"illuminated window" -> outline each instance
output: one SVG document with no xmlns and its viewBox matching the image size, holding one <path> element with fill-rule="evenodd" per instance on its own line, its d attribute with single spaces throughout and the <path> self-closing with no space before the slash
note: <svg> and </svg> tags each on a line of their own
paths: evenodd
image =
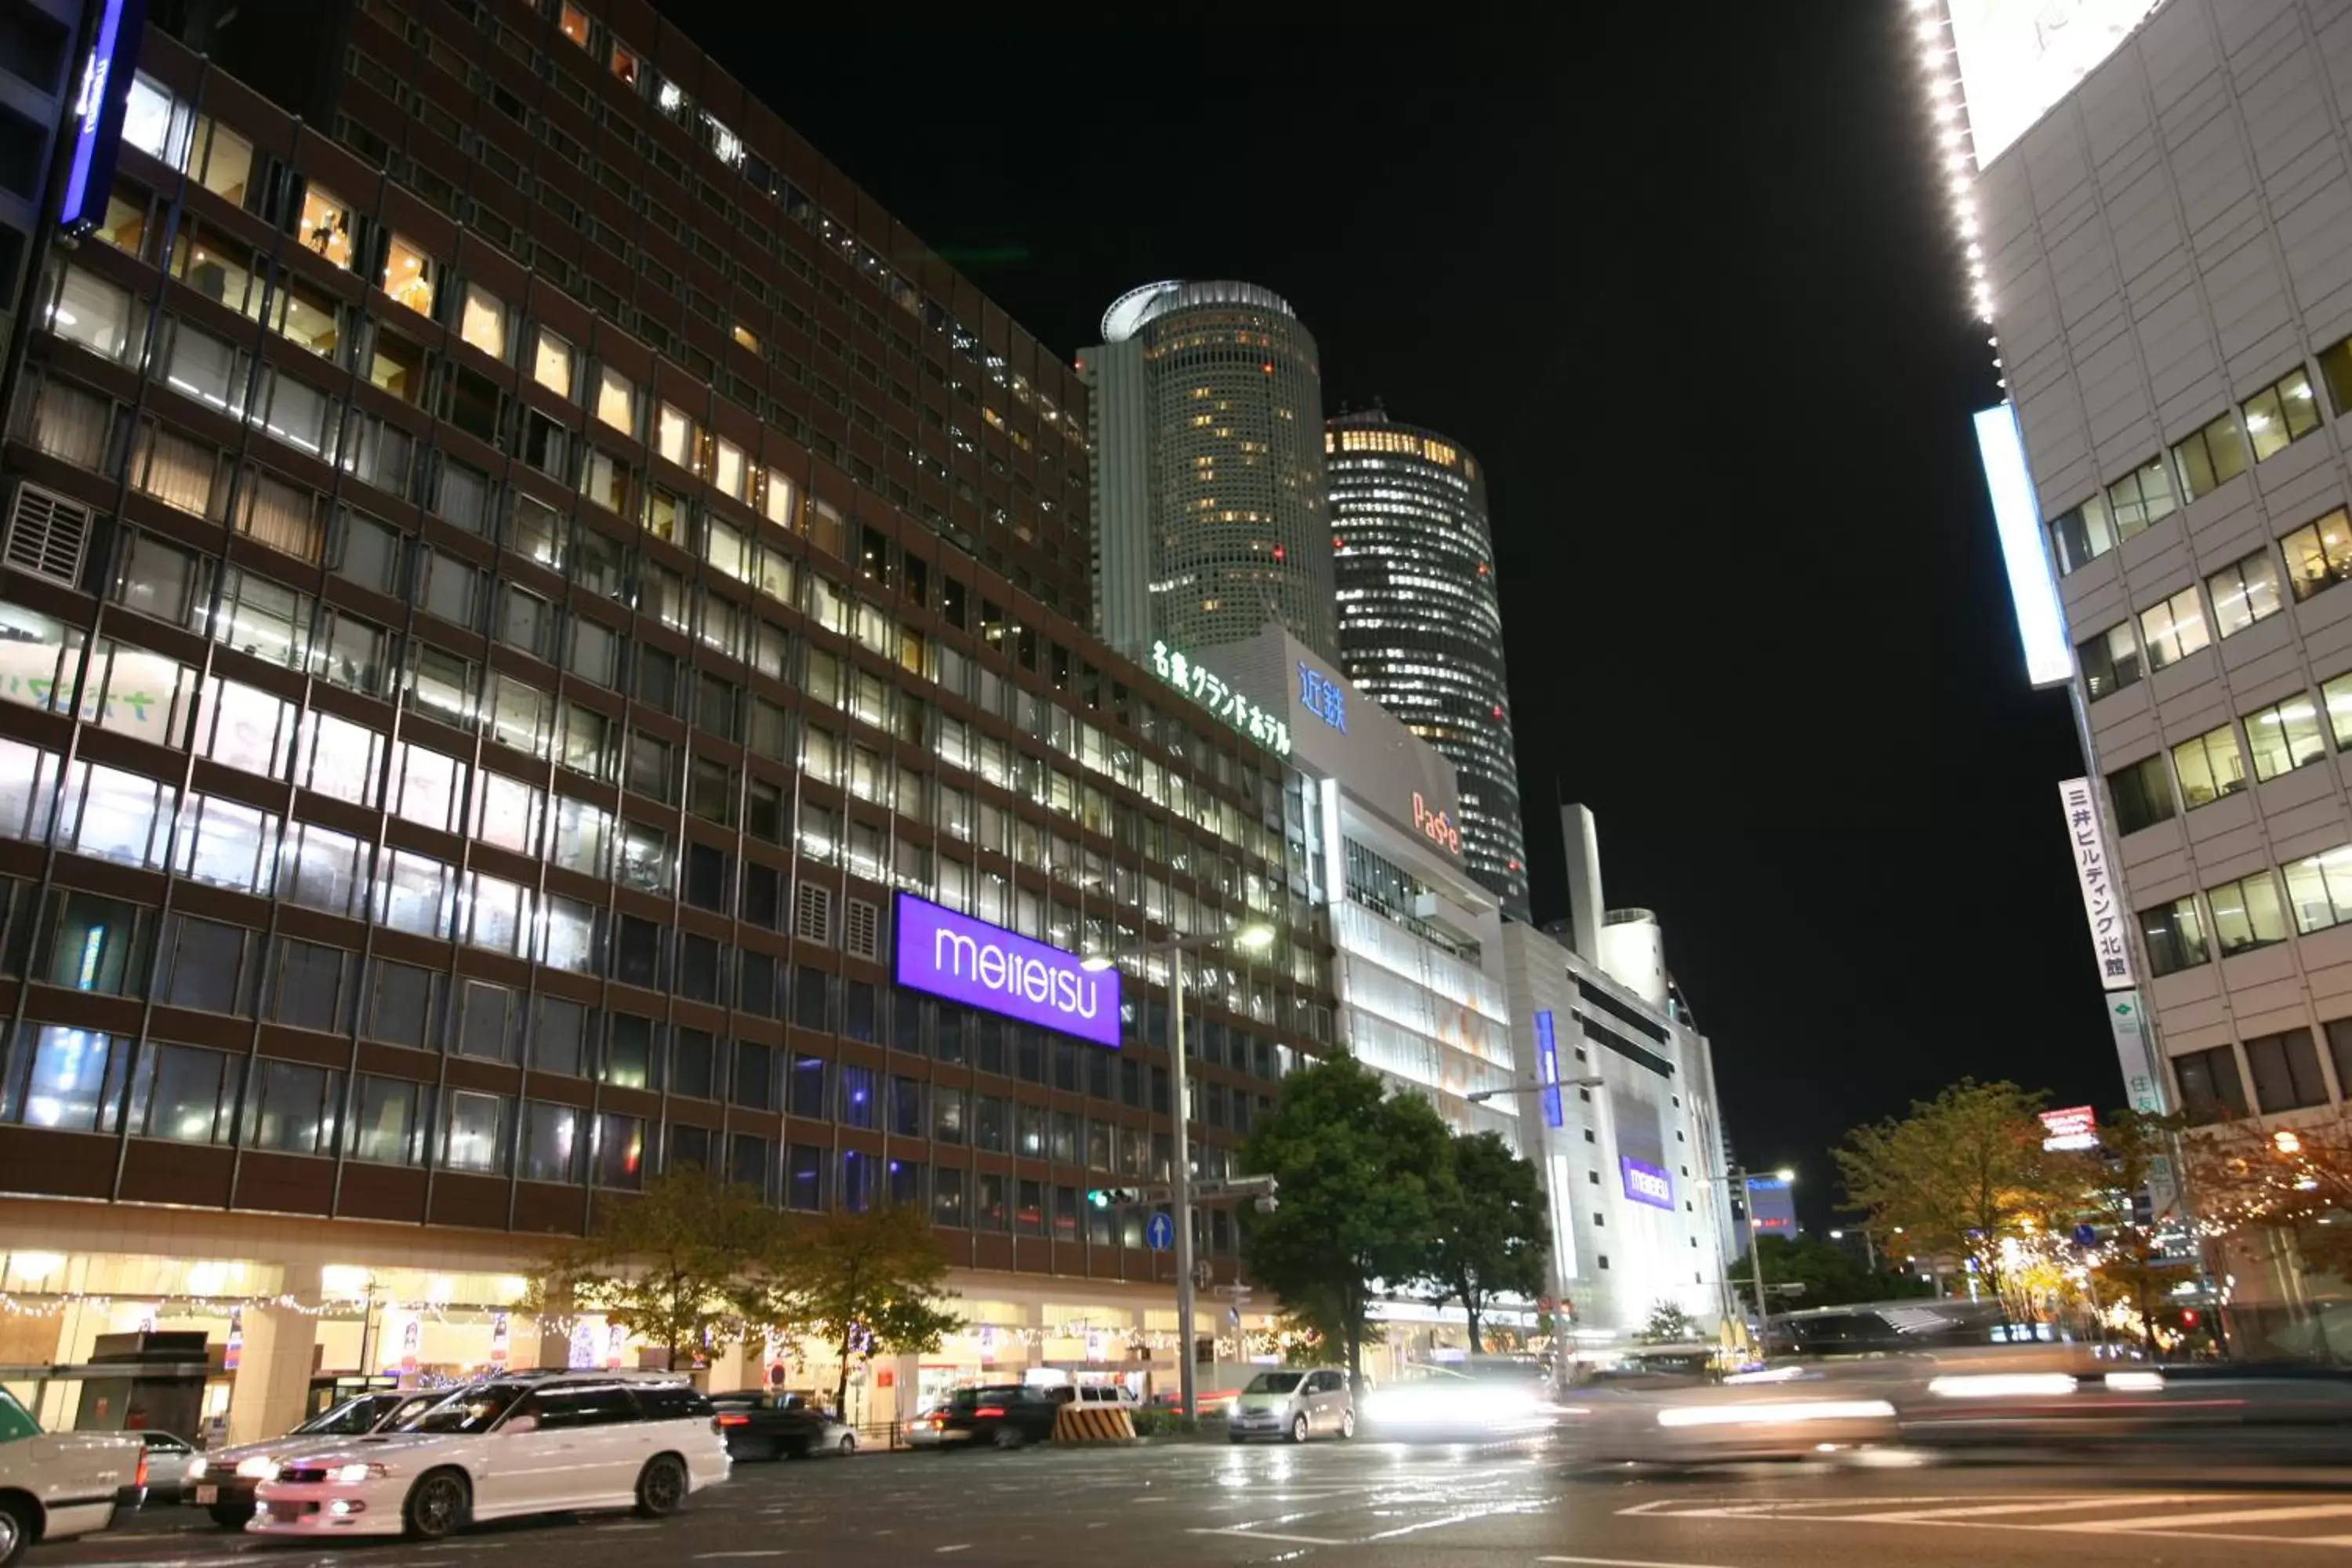
<svg viewBox="0 0 2352 1568">
<path fill-rule="evenodd" d="M 2165 462 L 2158 458 L 2107 487 L 2108 506 L 2118 541 L 2126 540 L 2175 510 L 2176 501 Z"/>
<path fill-rule="evenodd" d="M 478 285 L 467 284 L 460 326 L 460 336 L 465 342 L 496 358 L 503 360 L 506 354 L 507 312 L 502 301 Z"/>
<path fill-rule="evenodd" d="M 2184 805 L 2192 810 L 2243 790 L 2246 784 L 2244 760 L 2234 726 L 2225 724 L 2174 746 L 2172 752 Z"/>
<path fill-rule="evenodd" d="M 629 378 L 609 366 L 600 366 L 595 409 L 597 419 L 634 435 L 636 430 L 635 388 Z"/>
<path fill-rule="evenodd" d="M 435 281 L 433 265 L 427 255 L 396 234 L 389 242 L 382 281 L 383 289 L 393 300 L 414 311 L 429 316 L 433 310 Z"/>
<path fill-rule="evenodd" d="M 2288 933 L 2284 911 L 2280 901 L 2278 884 L 2266 868 L 2245 878 L 2207 889 L 2207 898 L 2213 922 L 2213 933 L 2224 956 L 2284 941 Z"/>
<path fill-rule="evenodd" d="M 2345 846 L 2284 866 L 2288 899 L 2298 931 L 2305 934 L 2352 921 L 2352 846 Z"/>
<path fill-rule="evenodd" d="M 2352 748 L 2352 672 L 2331 679 L 2321 686 L 2321 694 L 2327 711 L 2331 731 L 2339 749 Z"/>
<path fill-rule="evenodd" d="M 691 467 L 695 440 L 695 428 L 692 421 L 684 412 L 664 402 L 657 408 L 656 437 L 656 448 L 665 458 L 682 467 Z"/>
<path fill-rule="evenodd" d="M 634 88 L 639 84 L 639 62 L 637 57 L 625 47 L 616 44 L 612 47 L 609 64 L 614 76 L 622 82 Z"/>
<path fill-rule="evenodd" d="M 565 339 L 548 329 L 541 328 L 538 332 L 532 364 L 532 375 L 537 384 L 567 398 L 572 397 L 574 357 L 572 345 Z"/>
<path fill-rule="evenodd" d="M 194 123 L 193 112 L 178 102 L 169 91 L 142 75 L 135 76 L 128 97 L 121 133 L 122 140 L 178 169 L 184 169 L 190 151 Z"/>
<path fill-rule="evenodd" d="M 2267 547 L 2216 573 L 2207 579 L 2218 635 L 2224 638 L 2277 612 L 2282 606 L 2276 559 Z"/>
<path fill-rule="evenodd" d="M 2209 646 L 2210 637 L 2194 585 L 2183 589 L 2143 612 L 2138 619 L 2149 669 L 2159 669 Z"/>
<path fill-rule="evenodd" d="M 563 36 L 579 47 L 586 49 L 590 45 L 591 24 L 589 16 L 582 8 L 566 1 L 560 5 L 559 26 Z"/>
<path fill-rule="evenodd" d="M 313 184 L 307 190 L 297 232 L 299 242 L 340 268 L 349 269 L 352 264 L 352 213 L 348 205 L 322 188 Z"/>
<path fill-rule="evenodd" d="M 2320 729 L 2319 710 L 2305 692 L 2298 694 L 2243 716 L 2255 779 L 2264 782 L 2307 764 L 2325 761 L 2326 753 Z"/>
<path fill-rule="evenodd" d="M 2352 576 L 2352 520 L 2344 509 L 2337 509 L 2285 536 L 2281 542 L 2285 552 L 2289 586 L 2296 601 L 2303 601 Z"/>
<path fill-rule="evenodd" d="M 761 342 L 757 335 L 739 321 L 732 328 L 732 339 L 740 345 L 755 353 L 761 350 Z"/>
<path fill-rule="evenodd" d="M 2264 460 L 2319 426 L 2320 417 L 2314 390 L 2305 371 L 2299 365 L 2278 382 L 2252 395 L 2243 405 L 2244 427 L 2256 461 Z"/>
</svg>

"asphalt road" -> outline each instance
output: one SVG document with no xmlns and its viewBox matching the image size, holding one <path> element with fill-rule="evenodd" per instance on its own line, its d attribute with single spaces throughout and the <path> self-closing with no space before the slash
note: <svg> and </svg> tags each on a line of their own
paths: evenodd
<svg viewBox="0 0 2352 1568">
<path fill-rule="evenodd" d="M 1209 1446 L 906 1455 L 743 1467 L 678 1517 L 654 1524 L 614 1516 L 564 1517 L 486 1527 L 439 1545 L 280 1542 L 200 1529 L 192 1510 L 150 1510 L 101 1538 L 34 1549 L 24 1568 L 650 1568 L 656 1564 L 838 1564 L 877 1568 L 941 1560 L 961 1568 L 1223 1568 L 1242 1564 L 1361 1564 L 1368 1568 L 1868 1568 L 1895 1563 L 1981 1568 L 1986 1562 L 2048 1565 L 2344 1563 L 2352 1568 L 2352 1471 L 2084 1465 L 1751 1467 L 1675 1476 L 1571 1477 L 1541 1447 L 1480 1450 L 1357 1442 L 1297 1447 Z"/>
</svg>

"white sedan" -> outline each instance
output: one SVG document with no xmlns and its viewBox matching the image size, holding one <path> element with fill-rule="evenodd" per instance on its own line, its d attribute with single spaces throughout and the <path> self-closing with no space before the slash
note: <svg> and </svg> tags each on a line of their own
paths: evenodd
<svg viewBox="0 0 2352 1568">
<path fill-rule="evenodd" d="M 286 1460 L 260 1486 L 250 1532 L 300 1535 L 406 1534 L 415 1539 L 440 1540 L 474 1521 L 549 1512 L 628 1509 L 652 1518 L 676 1512 L 692 1492 L 727 1479 L 730 1461 L 710 1402 L 680 1378 L 588 1373 L 499 1380 L 477 1385 L 425 1414 L 400 1431 L 309 1451 Z"/>
</svg>

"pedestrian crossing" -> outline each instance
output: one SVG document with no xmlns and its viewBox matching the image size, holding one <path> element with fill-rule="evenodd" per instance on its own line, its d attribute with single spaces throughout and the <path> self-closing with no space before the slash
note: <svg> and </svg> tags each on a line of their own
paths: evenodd
<svg viewBox="0 0 2352 1568">
<path fill-rule="evenodd" d="M 2255 1543 L 2352 1551 L 2352 1492 L 2273 1491 L 2168 1491 L 2145 1489 L 2065 1493 L 2034 1492 L 1802 1499 L 1663 1499 L 1614 1510 L 1624 1518 L 1775 1521 L 1801 1524 L 2038 1532 L 2049 1534 Z"/>
</svg>

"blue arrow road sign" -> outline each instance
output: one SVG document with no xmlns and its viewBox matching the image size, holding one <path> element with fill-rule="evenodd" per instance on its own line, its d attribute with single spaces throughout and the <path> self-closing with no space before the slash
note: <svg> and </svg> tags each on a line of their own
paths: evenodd
<svg viewBox="0 0 2352 1568">
<path fill-rule="evenodd" d="M 1171 1217 L 1164 1211 L 1155 1211 L 1147 1223 L 1145 1237 L 1148 1247 L 1156 1252 L 1164 1252 L 1171 1247 L 1174 1237 L 1174 1226 Z"/>
</svg>

